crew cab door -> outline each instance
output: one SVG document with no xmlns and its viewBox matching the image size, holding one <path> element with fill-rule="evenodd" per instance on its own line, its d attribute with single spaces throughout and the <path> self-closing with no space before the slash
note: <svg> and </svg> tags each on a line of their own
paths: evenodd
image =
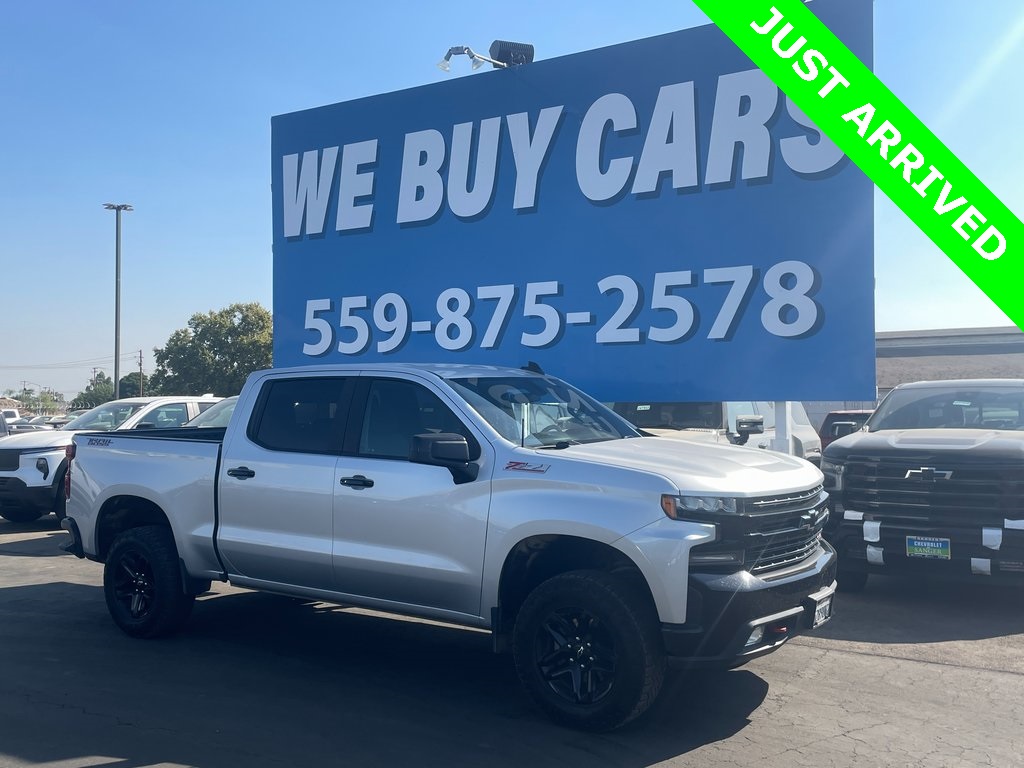
<svg viewBox="0 0 1024 768">
<path fill-rule="evenodd" d="M 482 464 L 477 480 L 457 482 L 449 468 L 409 462 L 411 439 L 416 434 L 452 432 L 466 436 L 472 458 L 491 448 L 455 411 L 453 407 L 419 380 L 396 377 L 361 377 L 357 387 L 343 456 L 339 459 L 335 484 L 334 564 L 336 589 L 343 593 L 479 616 L 483 559 L 491 483 L 489 452 L 477 460 Z"/>
<path fill-rule="evenodd" d="M 324 590 L 333 590 L 333 511 L 338 457 L 343 441 L 354 379 L 342 376 L 294 377 L 269 378 L 260 389 L 248 424 L 233 425 L 224 448 L 219 474 L 219 520 L 217 534 L 218 551 L 233 581 L 244 584 L 253 581 L 285 584 Z"/>
</svg>

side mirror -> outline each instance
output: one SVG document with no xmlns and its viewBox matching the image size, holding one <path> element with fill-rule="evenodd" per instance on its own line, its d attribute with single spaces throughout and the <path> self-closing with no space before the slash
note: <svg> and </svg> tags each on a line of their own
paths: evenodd
<svg viewBox="0 0 1024 768">
<path fill-rule="evenodd" d="M 737 444 L 744 445 L 747 441 L 750 435 L 759 434 L 763 434 L 764 430 L 764 417 L 760 415 L 739 415 L 736 420 Z"/>
<path fill-rule="evenodd" d="M 149 422 L 143 421 L 135 425 L 134 429 L 152 429 L 156 428 L 156 424 L 153 422 Z"/>
<path fill-rule="evenodd" d="M 855 422 L 836 422 L 831 425 L 830 430 L 831 437 L 835 439 L 841 438 L 858 431 L 859 425 Z"/>
<path fill-rule="evenodd" d="M 452 433 L 430 433 L 413 435 L 409 458 L 411 462 L 448 468 L 457 484 L 473 481 L 477 478 L 480 466 L 472 462 L 469 443 L 463 435 Z"/>
</svg>

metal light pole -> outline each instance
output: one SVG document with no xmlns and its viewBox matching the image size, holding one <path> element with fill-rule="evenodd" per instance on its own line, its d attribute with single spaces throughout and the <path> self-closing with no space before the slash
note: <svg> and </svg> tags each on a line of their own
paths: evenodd
<svg viewBox="0 0 1024 768">
<path fill-rule="evenodd" d="M 108 210 L 114 210 L 116 219 L 116 237 L 115 300 L 115 332 L 113 393 L 115 400 L 119 398 L 120 344 L 120 305 L 121 283 L 121 211 L 132 211 L 133 207 L 129 204 L 104 203 L 104 208 Z"/>
</svg>

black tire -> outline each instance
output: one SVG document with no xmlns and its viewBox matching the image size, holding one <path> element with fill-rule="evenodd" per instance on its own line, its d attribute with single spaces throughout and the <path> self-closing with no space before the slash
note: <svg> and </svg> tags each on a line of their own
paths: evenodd
<svg viewBox="0 0 1024 768">
<path fill-rule="evenodd" d="M 18 523 L 25 523 L 34 521 L 38 519 L 43 515 L 43 511 L 19 509 L 6 509 L 0 513 L 0 516 L 11 522 Z"/>
<path fill-rule="evenodd" d="M 868 582 L 869 574 L 865 571 L 853 571 L 839 570 L 836 577 L 837 583 L 837 591 L 851 594 L 863 592 Z"/>
<path fill-rule="evenodd" d="M 155 638 L 169 635 L 180 629 L 188 618 L 196 596 L 184 593 L 177 553 L 172 532 L 164 526 L 145 526 L 127 530 L 116 537 L 107 555 L 104 571 L 104 592 L 108 609 L 115 623 L 128 635 L 139 638 Z"/>
<path fill-rule="evenodd" d="M 592 731 L 613 730 L 641 714 L 653 703 L 664 681 L 666 663 L 656 611 L 645 588 L 621 576 L 595 571 L 573 571 L 550 578 L 531 592 L 519 612 L 513 631 L 513 652 L 518 673 L 529 694 L 554 721 L 570 727 Z"/>
</svg>

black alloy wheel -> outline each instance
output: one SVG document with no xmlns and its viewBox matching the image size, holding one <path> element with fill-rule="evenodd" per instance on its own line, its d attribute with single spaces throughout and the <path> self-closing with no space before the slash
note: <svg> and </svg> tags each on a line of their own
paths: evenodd
<svg viewBox="0 0 1024 768">
<path fill-rule="evenodd" d="M 616 655 L 613 636 L 598 618 L 583 608 L 562 608 L 549 614 L 536 638 L 535 656 L 539 673 L 554 693 L 572 705 L 594 705 L 608 695 L 613 687 L 616 665 Z"/>
<path fill-rule="evenodd" d="M 513 631 L 513 653 L 518 674 L 525 688 L 550 718 L 563 725 L 590 731 L 612 730 L 643 713 L 656 698 L 664 680 L 666 662 L 658 615 L 650 593 L 639 574 L 579 570 L 556 575 L 533 589 L 518 612 Z"/>
<path fill-rule="evenodd" d="M 115 538 L 106 557 L 104 572 L 104 594 L 111 617 L 124 632 L 134 637 L 151 638 L 169 635 L 178 630 L 188 618 L 196 596 L 185 591 L 172 530 L 164 526 L 142 526 L 124 531 Z"/>
<path fill-rule="evenodd" d="M 142 553 L 135 551 L 128 551 L 121 555 L 114 577 L 114 597 L 130 615 L 135 620 L 143 619 L 153 610 L 155 599 L 154 577 L 151 565 Z"/>
</svg>

